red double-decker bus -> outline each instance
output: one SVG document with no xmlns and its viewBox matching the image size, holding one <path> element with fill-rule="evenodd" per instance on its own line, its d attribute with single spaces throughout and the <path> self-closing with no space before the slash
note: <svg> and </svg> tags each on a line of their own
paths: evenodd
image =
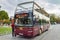
<svg viewBox="0 0 60 40">
<path fill-rule="evenodd" d="M 32 37 L 42 33 L 43 32 L 47 30 L 48 30 L 49 26 L 50 26 L 49 23 L 50 20 L 47 13 L 41 8 L 38 4 L 32 1 L 30 2 L 26 2 L 18 4 L 15 12 L 14 19 L 14 34 L 15 36 L 18 35 Z M 45 13 L 47 14 L 45 15 L 44 16 Z"/>
</svg>

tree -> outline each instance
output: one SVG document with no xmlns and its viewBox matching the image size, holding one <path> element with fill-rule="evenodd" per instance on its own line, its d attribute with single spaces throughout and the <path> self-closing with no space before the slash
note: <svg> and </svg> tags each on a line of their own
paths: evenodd
<svg viewBox="0 0 60 40">
<path fill-rule="evenodd" d="M 52 23 L 56 22 L 56 15 L 55 14 L 51 14 L 50 19 L 51 24 Z"/>
<path fill-rule="evenodd" d="M 59 23 L 60 23 L 60 19 L 59 15 L 56 19 L 56 22 Z"/>
<path fill-rule="evenodd" d="M 9 19 L 8 14 L 6 11 L 2 10 L 0 12 L 0 25 L 4 23 L 4 20 L 8 20 Z"/>
<path fill-rule="evenodd" d="M 0 20 L 9 19 L 8 14 L 6 11 L 2 10 L 1 12 L 0 10 Z"/>
<path fill-rule="evenodd" d="M 56 14 L 51 14 L 50 19 L 51 24 L 52 23 L 57 22 L 55 23 L 60 23 L 60 17 L 55 15 Z"/>
<path fill-rule="evenodd" d="M 9 19 L 5 19 L 4 21 L 3 19 L 3 24 L 10 24 L 11 23 Z"/>
</svg>

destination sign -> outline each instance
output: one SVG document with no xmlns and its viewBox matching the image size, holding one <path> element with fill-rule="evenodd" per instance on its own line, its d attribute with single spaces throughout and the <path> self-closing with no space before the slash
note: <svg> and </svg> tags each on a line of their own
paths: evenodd
<svg viewBox="0 0 60 40">
<path fill-rule="evenodd" d="M 24 14 L 16 14 L 16 18 L 22 18 L 28 16 L 28 14 L 26 13 L 22 13 Z"/>
</svg>

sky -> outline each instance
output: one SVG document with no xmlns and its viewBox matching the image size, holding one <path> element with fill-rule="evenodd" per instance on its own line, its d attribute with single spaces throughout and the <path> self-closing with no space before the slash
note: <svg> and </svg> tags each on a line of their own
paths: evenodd
<svg viewBox="0 0 60 40">
<path fill-rule="evenodd" d="M 47 13 L 52 14 L 53 13 L 59 16 L 60 14 L 60 0 L 35 0 L 40 3 L 39 4 L 43 9 L 44 7 L 44 11 L 45 9 Z M 1 10 L 4 10 L 8 12 L 9 17 L 12 16 L 14 16 L 14 14 L 17 4 L 18 4 L 24 0 L 1 0 L 0 0 Z M 28 0 L 26 1 L 31 1 L 32 0 Z M 24 2 L 25 2 L 25 1 L 24 1 Z"/>
</svg>

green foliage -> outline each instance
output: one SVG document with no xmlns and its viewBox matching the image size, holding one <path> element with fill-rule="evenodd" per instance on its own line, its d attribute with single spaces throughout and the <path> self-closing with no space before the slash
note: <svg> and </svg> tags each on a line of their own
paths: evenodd
<svg viewBox="0 0 60 40">
<path fill-rule="evenodd" d="M 0 27 L 0 35 L 10 34 L 11 32 L 12 31 L 10 27 Z"/>
<path fill-rule="evenodd" d="M 60 23 L 60 17 L 58 17 L 54 14 L 51 14 L 50 18 L 50 22 L 53 24 L 55 22 Z"/>
<path fill-rule="evenodd" d="M 3 21 L 3 24 L 10 24 L 11 22 L 11 21 L 7 19 Z"/>
<path fill-rule="evenodd" d="M 50 21 L 51 23 L 56 22 L 56 18 L 55 14 L 51 14 L 50 19 Z"/>
<path fill-rule="evenodd" d="M 57 17 L 56 20 L 57 23 L 60 23 L 60 17 Z"/>
<path fill-rule="evenodd" d="M 0 10 L 0 20 L 9 19 L 8 15 L 6 11 L 2 10 L 1 12 Z"/>
</svg>

